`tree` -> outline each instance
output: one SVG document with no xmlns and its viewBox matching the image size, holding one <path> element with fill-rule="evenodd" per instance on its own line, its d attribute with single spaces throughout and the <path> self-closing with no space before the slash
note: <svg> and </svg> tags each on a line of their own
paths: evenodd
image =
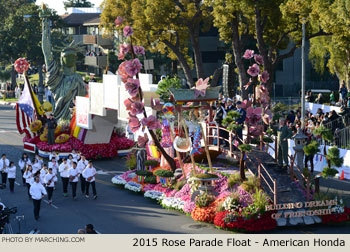
<svg viewBox="0 0 350 252">
<path fill-rule="evenodd" d="M 310 51 L 309 56 L 314 66 L 318 72 L 323 73 L 326 67 L 327 67 L 331 74 L 335 74 L 339 80 L 339 84 L 344 81 L 350 89 L 350 13 L 350 3 L 346 0 L 334 0 L 330 7 L 326 5 L 321 6 L 319 13 L 320 25 L 325 31 L 332 34 L 332 36 L 322 37 L 317 37 L 310 40 Z"/>
<path fill-rule="evenodd" d="M 318 25 L 317 17 L 314 11 L 319 10 L 319 6 L 326 1 L 317 0 L 315 1 L 307 0 L 208 0 L 205 3 L 212 8 L 212 12 L 214 19 L 214 26 L 218 28 L 221 38 L 227 43 L 232 43 L 235 62 L 239 76 L 240 87 L 242 91 L 244 86 L 248 81 L 248 79 L 242 59 L 246 39 L 251 36 L 255 39 L 257 48 L 263 59 L 263 68 L 269 73 L 270 77 L 266 84 L 270 92 L 274 79 L 274 75 L 277 65 L 283 60 L 292 56 L 297 48 L 301 45 L 301 17 L 306 17 L 313 21 L 308 26 L 307 39 L 323 35 L 327 35 Z M 281 54 L 281 50 L 287 50 L 286 53 Z M 245 99 L 247 94 L 243 92 L 243 96 Z"/>
<path fill-rule="evenodd" d="M 92 7 L 95 5 L 90 2 L 91 1 L 85 0 L 70 0 L 66 1 L 63 1 L 65 10 L 67 10 L 67 8 L 72 7 Z"/>
<path fill-rule="evenodd" d="M 187 81 L 193 86 L 194 82 L 191 70 L 193 67 L 193 60 L 190 54 L 189 45 L 193 51 L 197 78 L 203 77 L 203 67 L 200 49 L 199 34 L 201 27 L 204 31 L 210 29 L 211 20 L 207 6 L 203 5 L 201 0 L 184 0 L 180 1 L 164 0 L 105 0 L 102 5 L 103 11 L 101 17 L 101 24 L 107 31 L 112 32 L 114 27 L 114 21 L 117 16 L 125 17 L 127 23 L 133 26 L 135 33 L 134 38 L 134 42 L 144 47 L 151 52 L 160 52 L 166 55 L 173 60 L 177 59 L 185 74 Z"/>
<path fill-rule="evenodd" d="M 41 48 L 41 24 L 39 16 L 39 6 L 35 5 L 32 1 L 17 1 L 22 3 L 16 7 L 16 11 L 8 13 L 0 22 L 0 62 L 13 65 L 14 62 L 18 57 L 26 57 L 30 62 L 32 66 L 37 66 L 40 72 L 44 61 Z M 53 29 L 63 26 L 59 16 L 51 9 L 53 25 Z M 60 32 L 56 31 L 52 36 L 54 43 L 60 45 L 65 40 Z M 16 74 L 13 66 L 12 67 L 12 88 L 16 87 Z M 30 15 L 31 17 L 27 19 L 24 18 L 25 15 Z M 42 79 L 39 73 L 40 82 Z M 13 2 L 12 0 L 7 2 Z"/>
</svg>

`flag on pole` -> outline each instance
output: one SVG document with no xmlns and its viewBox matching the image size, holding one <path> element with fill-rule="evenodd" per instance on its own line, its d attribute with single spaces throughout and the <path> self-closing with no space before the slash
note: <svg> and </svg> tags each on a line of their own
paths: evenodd
<svg viewBox="0 0 350 252">
<path fill-rule="evenodd" d="M 22 94 L 19 99 L 16 105 L 16 122 L 17 128 L 20 134 L 26 133 L 27 137 L 33 138 L 36 134 L 32 132 L 31 133 L 30 126 L 29 128 L 31 122 L 37 119 L 35 108 L 33 103 L 32 96 L 35 97 L 35 94 L 31 93 L 32 92 L 29 87 L 29 82 L 28 84 L 26 77 L 25 79 L 24 88 Z"/>
</svg>

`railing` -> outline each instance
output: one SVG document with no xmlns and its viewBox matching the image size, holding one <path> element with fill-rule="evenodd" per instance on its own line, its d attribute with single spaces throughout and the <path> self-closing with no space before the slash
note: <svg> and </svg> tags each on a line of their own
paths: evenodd
<svg viewBox="0 0 350 252">
<path fill-rule="evenodd" d="M 231 157 L 234 155 L 233 150 L 233 146 L 232 142 L 234 136 L 238 141 L 243 142 L 243 140 L 239 138 L 237 134 L 222 127 L 216 126 L 211 126 L 208 124 L 206 124 L 206 135 L 207 141 L 210 145 L 213 141 L 212 142 L 213 138 L 217 139 L 216 147 L 217 145 L 218 150 L 220 150 L 220 139 L 225 141 L 229 143 L 229 149 L 228 153 Z M 277 198 L 278 200 L 277 192 L 278 194 L 277 187 L 277 183 L 276 179 L 273 179 L 267 170 L 262 163 L 261 160 L 258 160 L 259 165 L 257 167 L 259 183 L 261 184 L 261 179 L 265 182 L 268 187 L 273 195 L 273 200 L 274 204 L 277 204 Z M 228 133 L 228 139 L 224 137 L 220 137 L 220 131 L 224 131 L 224 132 Z M 244 161 L 244 166 L 251 174 L 255 176 L 254 172 L 246 166 L 246 161 Z M 262 137 L 261 136 L 260 147 L 260 151 L 261 149 L 262 151 L 263 147 Z M 252 166 L 255 163 L 246 155 L 247 159 L 251 162 Z M 263 175 L 261 171 L 265 171 L 267 178 Z M 213 130 L 216 130 L 217 135 L 213 135 Z M 272 181 L 269 183 L 268 180 Z M 272 182 L 272 185 L 270 185 L 271 183 Z M 268 149 L 267 147 L 266 150 Z"/>
</svg>

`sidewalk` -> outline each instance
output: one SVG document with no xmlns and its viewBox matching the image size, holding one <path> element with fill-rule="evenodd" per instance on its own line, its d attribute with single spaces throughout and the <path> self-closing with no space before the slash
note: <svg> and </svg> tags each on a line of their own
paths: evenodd
<svg viewBox="0 0 350 252">
<path fill-rule="evenodd" d="M 14 101 L 6 101 L 0 100 L 0 105 L 4 105 L 15 106 L 16 104 L 16 102 Z"/>
</svg>

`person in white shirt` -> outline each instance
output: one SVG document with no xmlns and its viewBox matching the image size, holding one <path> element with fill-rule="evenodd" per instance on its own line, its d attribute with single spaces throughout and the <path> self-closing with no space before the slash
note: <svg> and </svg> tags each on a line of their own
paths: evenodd
<svg viewBox="0 0 350 252">
<path fill-rule="evenodd" d="M 73 156 L 74 155 L 70 154 L 68 156 L 67 162 L 70 167 L 72 167 L 72 164 L 74 160 L 73 161 Z"/>
<path fill-rule="evenodd" d="M 40 171 L 40 176 L 39 174 L 40 182 L 41 183 L 44 185 L 45 183 L 44 179 L 46 175 L 48 172 L 48 168 L 46 164 L 43 164 L 42 169 Z"/>
<path fill-rule="evenodd" d="M 21 170 L 22 176 L 22 180 L 23 186 L 26 186 L 26 182 L 24 177 L 23 179 L 23 175 L 26 169 L 28 164 L 32 165 L 31 164 L 31 162 L 26 153 L 23 153 L 21 158 L 18 163 L 19 166 Z"/>
<path fill-rule="evenodd" d="M 59 160 L 59 156 L 56 152 L 52 152 L 51 154 L 50 152 L 49 159 L 51 161 L 53 157 L 56 159 L 56 162 L 60 161 Z"/>
<path fill-rule="evenodd" d="M 81 158 L 77 165 L 77 169 L 80 175 L 80 178 L 81 190 L 84 195 L 85 193 L 86 182 L 85 179 L 82 174 L 83 170 L 87 167 L 88 163 L 88 162 L 85 158 L 85 156 L 81 156 Z"/>
<path fill-rule="evenodd" d="M 38 176 L 36 176 L 35 179 L 30 188 L 30 194 L 33 200 L 34 210 L 34 216 L 37 221 L 39 218 L 40 208 L 41 200 L 43 196 L 43 195 L 47 195 L 47 193 L 44 187 L 40 182 L 40 180 Z"/>
<path fill-rule="evenodd" d="M 60 164 L 59 169 L 60 175 L 63 185 L 63 193 L 64 197 L 67 197 L 68 195 L 68 191 L 69 173 L 69 169 L 70 167 L 67 161 L 67 159 L 63 158 L 63 162 Z"/>
<path fill-rule="evenodd" d="M 10 162 L 10 164 L 8 170 L 8 176 L 10 192 L 14 192 L 14 186 L 16 175 L 16 165 L 15 167 L 14 162 Z"/>
<path fill-rule="evenodd" d="M 38 156 L 40 155 L 35 155 L 35 158 L 41 166 L 45 163 L 44 162 L 42 158 L 43 157 Z"/>
<path fill-rule="evenodd" d="M 78 162 L 80 159 L 80 155 L 79 151 L 78 153 L 73 149 L 72 148 L 72 153 L 71 154 L 73 157 L 73 161 Z"/>
<path fill-rule="evenodd" d="M 85 192 L 86 198 L 89 198 L 89 188 L 90 184 L 92 186 L 93 194 L 93 198 L 96 199 L 97 197 L 96 189 L 95 184 L 96 169 L 93 166 L 91 160 L 90 162 L 89 160 L 88 165 L 84 170 L 82 174 L 86 181 L 86 185 Z"/>
<path fill-rule="evenodd" d="M 38 159 L 33 158 L 32 161 L 32 167 L 34 176 L 38 175 L 39 174 L 42 167 L 41 168 L 41 164 L 36 160 Z"/>
<path fill-rule="evenodd" d="M 0 168 L 2 179 L 2 187 L 5 188 L 6 188 L 6 184 L 8 172 L 8 168 L 10 164 L 9 160 L 6 158 L 6 154 L 2 154 L 2 156 L 0 160 Z"/>
<path fill-rule="evenodd" d="M 32 166 L 28 164 L 26 170 L 23 175 L 23 179 L 24 177 L 26 181 L 26 185 L 28 190 L 28 195 L 31 200 L 31 197 L 29 191 L 30 187 L 34 180 L 34 175 L 32 171 Z"/>
<path fill-rule="evenodd" d="M 47 173 L 44 178 L 44 182 L 45 182 L 48 195 L 49 204 L 52 204 L 52 198 L 53 192 L 55 185 L 56 180 L 57 182 L 57 178 L 56 174 L 53 173 L 53 169 L 51 168 L 49 168 Z"/>
<path fill-rule="evenodd" d="M 57 175 L 58 169 L 58 164 L 55 158 L 54 157 L 50 160 L 52 161 L 48 163 L 48 167 L 51 168 L 52 168 L 53 173 L 56 175 Z"/>
<path fill-rule="evenodd" d="M 72 187 L 72 194 L 74 201 L 76 198 L 76 194 L 78 179 L 80 174 L 79 173 L 77 169 L 77 163 L 73 161 L 72 166 L 69 170 L 69 175 L 70 183 Z"/>
</svg>

